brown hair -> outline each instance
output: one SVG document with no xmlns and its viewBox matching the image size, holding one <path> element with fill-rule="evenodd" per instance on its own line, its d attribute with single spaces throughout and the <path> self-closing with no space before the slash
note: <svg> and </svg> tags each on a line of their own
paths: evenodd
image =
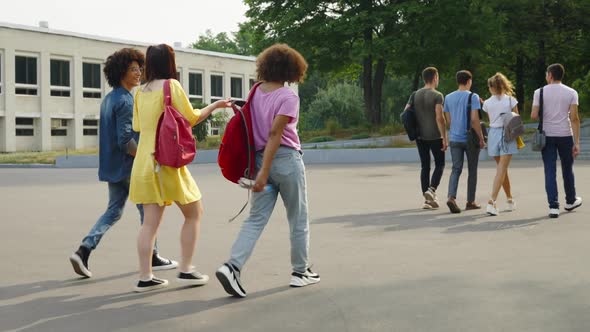
<svg viewBox="0 0 590 332">
<path fill-rule="evenodd" d="M 473 78 L 473 77 L 470 71 L 466 70 L 461 70 L 456 73 L 456 80 L 459 85 L 466 85 L 469 80 Z"/>
<path fill-rule="evenodd" d="M 177 71 L 175 61 L 175 54 L 173 49 L 169 45 L 163 44 L 153 46 L 149 46 L 146 53 L 146 57 L 145 80 L 148 82 L 158 79 L 177 79 Z"/>
<path fill-rule="evenodd" d="M 498 72 L 488 79 L 488 86 L 493 89 L 496 94 L 506 94 L 510 96 L 514 96 L 514 88 L 512 84 L 504 74 Z"/>
<path fill-rule="evenodd" d="M 564 66 L 558 63 L 554 64 L 552 64 L 547 67 L 547 72 L 551 74 L 552 78 L 557 81 L 561 81 L 562 80 L 565 73 L 565 71 Z"/>
<path fill-rule="evenodd" d="M 428 84 L 433 82 L 438 72 L 437 68 L 433 67 L 426 67 L 422 72 L 422 77 L 425 83 Z"/>
<path fill-rule="evenodd" d="M 261 81 L 272 82 L 302 83 L 308 66 L 307 62 L 299 52 L 285 44 L 275 44 L 266 49 L 258 55 L 256 62 L 257 80 Z"/>
<path fill-rule="evenodd" d="M 109 85 L 114 88 L 120 86 L 121 82 L 133 61 L 137 62 L 140 68 L 143 67 L 145 60 L 144 54 L 140 51 L 132 48 L 124 48 L 118 51 L 117 51 L 108 57 L 105 63 L 103 71 Z"/>
</svg>

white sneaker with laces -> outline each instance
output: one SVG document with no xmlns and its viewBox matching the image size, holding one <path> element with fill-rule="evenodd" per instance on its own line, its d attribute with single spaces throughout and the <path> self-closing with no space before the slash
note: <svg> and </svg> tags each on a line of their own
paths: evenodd
<svg viewBox="0 0 590 332">
<path fill-rule="evenodd" d="M 509 212 L 516 210 L 516 205 L 514 200 L 512 199 L 508 199 L 507 201 L 507 205 L 504 211 Z"/>
<path fill-rule="evenodd" d="M 582 198 L 580 197 L 576 197 L 576 200 L 571 204 L 565 204 L 564 209 L 569 212 L 577 208 L 582 205 Z"/>
<path fill-rule="evenodd" d="M 492 204 L 490 203 L 487 204 L 486 211 L 487 214 L 493 216 L 497 216 L 499 213 L 495 200 Z"/>
<path fill-rule="evenodd" d="M 552 218 L 558 218 L 560 213 L 560 212 L 558 208 L 550 208 L 549 211 L 549 217 Z"/>
<path fill-rule="evenodd" d="M 428 188 L 428 190 L 423 193 L 423 195 L 427 204 L 430 205 L 431 208 L 435 209 L 439 208 L 439 206 L 437 196 L 435 190 L 432 188 Z"/>
<path fill-rule="evenodd" d="M 309 268 L 303 273 L 293 272 L 291 276 L 290 286 L 293 287 L 302 287 L 320 282 L 320 278 L 319 274 L 315 273 Z"/>
<path fill-rule="evenodd" d="M 216 276 L 220 282 L 227 293 L 233 296 L 242 298 L 246 297 L 246 292 L 241 284 L 240 277 L 240 271 L 231 264 L 225 262 L 216 272 Z"/>
</svg>

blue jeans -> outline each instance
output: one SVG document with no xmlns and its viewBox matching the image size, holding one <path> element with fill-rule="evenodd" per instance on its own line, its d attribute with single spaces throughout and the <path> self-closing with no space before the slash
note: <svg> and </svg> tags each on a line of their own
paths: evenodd
<svg viewBox="0 0 590 332">
<path fill-rule="evenodd" d="M 544 164 L 545 182 L 545 186 L 548 202 L 550 208 L 559 208 L 558 191 L 556 177 L 556 165 L 557 155 L 559 155 L 561 162 L 562 175 L 566 197 L 566 203 L 571 204 L 575 202 L 576 198 L 575 182 L 573 168 L 574 161 L 573 152 L 574 141 L 572 136 L 566 137 L 548 137 L 546 139 L 546 144 L 542 152 L 542 156 Z"/>
<path fill-rule="evenodd" d="M 256 243 L 268 221 L 274 209 L 279 193 L 286 208 L 290 229 L 291 259 L 292 268 L 294 272 L 304 273 L 308 267 L 309 235 L 309 229 L 305 169 L 301 153 L 293 149 L 285 147 L 279 147 L 272 164 L 268 181 L 271 189 L 253 194 L 249 216 L 244 222 L 237 238 L 232 247 L 229 263 L 241 270 L 252 253 Z M 263 152 L 258 152 L 255 157 L 258 168 L 262 165 Z"/>
<path fill-rule="evenodd" d="M 450 142 L 450 146 L 452 161 L 452 172 L 449 181 L 448 198 L 456 198 L 457 194 L 459 179 L 463 169 L 464 160 L 465 154 L 467 157 L 468 170 L 467 197 L 467 202 L 475 202 L 477 181 L 477 173 L 480 149 L 468 149 L 466 142 Z"/>
<path fill-rule="evenodd" d="M 121 217 L 126 202 L 128 198 L 130 181 L 128 179 L 114 183 L 108 182 L 109 193 L 109 201 L 107 209 L 101 217 L 97 221 L 88 234 L 83 240 L 81 245 L 91 250 L 96 249 L 101 239 L 104 235 Z M 137 206 L 140 216 L 140 222 L 143 223 L 143 206 L 139 203 Z M 154 252 L 157 252 L 157 243 L 154 247 Z"/>
</svg>

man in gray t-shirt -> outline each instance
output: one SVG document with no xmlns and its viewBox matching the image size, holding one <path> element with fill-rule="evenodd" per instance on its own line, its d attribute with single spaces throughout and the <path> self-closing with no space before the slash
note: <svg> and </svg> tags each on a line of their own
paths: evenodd
<svg viewBox="0 0 590 332">
<path fill-rule="evenodd" d="M 407 109 L 413 105 L 416 113 L 418 132 L 418 137 L 416 143 L 421 162 L 421 188 L 425 201 L 423 205 L 423 209 L 435 209 L 439 207 L 436 195 L 436 190 L 442 177 L 445 161 L 445 152 L 447 148 L 447 142 L 445 125 L 445 121 L 443 115 L 443 96 L 440 92 L 436 90 L 439 81 L 439 77 L 437 69 L 433 67 L 429 67 L 423 70 L 422 75 L 425 85 L 411 96 L 406 107 Z M 430 175 L 430 167 L 431 153 L 434 158 L 435 164 L 435 168 L 431 178 Z"/>
</svg>

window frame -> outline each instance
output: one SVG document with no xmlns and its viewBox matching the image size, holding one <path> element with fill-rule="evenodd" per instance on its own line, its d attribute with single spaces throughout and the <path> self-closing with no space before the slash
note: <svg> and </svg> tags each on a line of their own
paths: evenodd
<svg viewBox="0 0 590 332">
<path fill-rule="evenodd" d="M 221 73 L 211 73 L 210 76 L 210 84 L 211 88 L 210 89 L 211 93 L 210 97 L 211 101 L 211 103 L 217 100 L 221 100 L 224 99 L 224 75 Z M 220 77 L 221 79 L 221 95 L 215 95 L 213 94 L 214 90 L 213 83 L 213 79 L 214 75 L 216 77 Z"/>
<path fill-rule="evenodd" d="M 4 93 L 4 83 L 5 69 L 4 67 L 5 57 L 3 49 L 0 49 L 0 95 L 3 95 Z"/>
<path fill-rule="evenodd" d="M 101 73 L 103 69 L 102 63 L 100 60 L 90 59 L 82 59 L 82 94 L 83 98 L 88 99 L 101 99 L 103 94 L 103 79 Z M 84 87 L 84 64 L 99 65 L 99 87 L 97 88 Z M 94 96 L 95 97 L 85 96 L 85 94 L 98 94 L 98 97 Z"/>
<path fill-rule="evenodd" d="M 230 96 L 232 100 L 241 100 L 241 101 L 245 100 L 244 81 L 244 77 L 243 75 L 233 74 L 230 77 Z M 240 85 L 241 97 L 234 97 L 233 94 L 233 88 L 232 83 L 233 79 L 239 79 L 240 81 Z"/>
<path fill-rule="evenodd" d="M 15 119 L 15 136 L 18 137 L 30 137 L 35 136 L 35 118 L 33 117 L 28 117 L 16 116 Z M 17 124 L 17 119 L 30 119 L 32 120 L 32 124 Z M 32 134 L 30 135 L 26 134 L 28 135 L 18 134 L 17 131 L 20 130 L 32 130 Z"/>
<path fill-rule="evenodd" d="M 21 52 L 15 52 L 14 54 L 15 60 L 15 72 L 14 70 L 15 78 L 15 95 L 19 96 L 38 97 L 40 88 L 39 81 L 39 77 L 40 67 L 39 63 L 40 55 L 35 53 Z M 16 57 L 34 58 L 36 62 L 36 84 L 17 83 L 16 80 L 17 70 L 16 61 Z M 22 94 L 16 92 L 18 89 L 35 90 L 35 94 Z"/>
<path fill-rule="evenodd" d="M 82 126 L 83 130 L 83 136 L 98 136 L 99 124 L 99 119 L 93 118 L 87 118 L 83 120 Z M 83 123 L 86 121 L 96 121 L 96 124 L 89 124 Z M 92 134 L 87 133 L 87 131 L 91 131 L 91 130 L 96 132 Z"/>
<path fill-rule="evenodd" d="M 188 81 L 189 79 L 188 85 L 189 95 L 188 93 L 189 98 L 203 99 L 204 93 L 205 95 L 204 82 L 204 73 L 203 71 L 195 70 L 189 70 L 188 75 Z M 191 74 L 196 74 L 201 76 L 201 94 L 199 95 L 192 94 L 190 90 L 191 78 Z"/>
</svg>

